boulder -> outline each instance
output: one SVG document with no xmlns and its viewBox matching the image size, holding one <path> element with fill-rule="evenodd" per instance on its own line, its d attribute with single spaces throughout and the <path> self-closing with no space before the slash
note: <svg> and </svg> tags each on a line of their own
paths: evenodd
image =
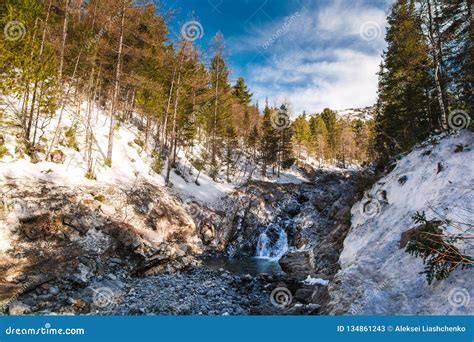
<svg viewBox="0 0 474 342">
<path fill-rule="evenodd" d="M 314 266 L 314 254 L 312 249 L 306 250 L 288 251 L 279 261 L 282 270 L 290 276 L 299 279 L 303 279 L 313 272 Z"/>
</svg>

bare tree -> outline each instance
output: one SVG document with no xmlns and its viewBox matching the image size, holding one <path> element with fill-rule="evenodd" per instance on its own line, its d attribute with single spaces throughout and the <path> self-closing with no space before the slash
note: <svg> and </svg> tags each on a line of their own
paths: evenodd
<svg viewBox="0 0 474 342">
<path fill-rule="evenodd" d="M 110 125 L 108 141 L 107 158 L 106 163 L 108 166 L 112 166 L 113 140 L 115 120 L 114 119 L 114 113 L 117 103 L 120 87 L 121 65 L 122 60 L 123 44 L 125 17 L 127 1 L 125 0 L 122 2 L 121 17 L 120 33 L 119 42 L 119 46 L 117 59 L 116 72 L 115 78 L 113 95 L 111 104 L 110 109 Z"/>
</svg>

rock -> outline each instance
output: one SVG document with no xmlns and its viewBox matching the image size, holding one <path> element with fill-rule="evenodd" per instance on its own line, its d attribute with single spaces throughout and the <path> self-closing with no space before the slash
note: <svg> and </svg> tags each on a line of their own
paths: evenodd
<svg viewBox="0 0 474 342">
<path fill-rule="evenodd" d="M 302 303 L 307 304 L 312 303 L 313 298 L 313 294 L 314 290 L 312 289 L 306 288 L 303 288 L 299 289 L 295 292 L 294 299 Z"/>
<path fill-rule="evenodd" d="M 38 152 L 36 151 L 30 151 L 29 153 L 30 161 L 32 164 L 36 164 L 40 162 L 40 157 Z"/>
<path fill-rule="evenodd" d="M 105 204 L 101 204 L 100 207 L 101 212 L 105 214 L 104 215 L 111 217 L 113 217 L 114 216 L 116 211 L 114 207 L 110 205 Z"/>
<path fill-rule="evenodd" d="M 176 250 L 176 256 L 179 257 L 184 257 L 186 255 L 186 251 L 183 250 L 179 248 L 177 249 Z"/>
<path fill-rule="evenodd" d="M 206 226 L 201 230 L 202 234 L 202 237 L 204 242 L 207 243 L 211 243 L 214 238 L 214 232 L 211 226 Z"/>
<path fill-rule="evenodd" d="M 323 198 L 317 198 L 314 203 L 314 207 L 320 212 L 323 212 L 326 208 L 332 204 L 332 203 L 331 199 L 325 197 Z"/>
<path fill-rule="evenodd" d="M 91 276 L 91 270 L 89 267 L 82 263 L 80 263 L 78 267 L 78 271 L 74 274 L 71 276 L 67 278 L 76 285 L 82 287 L 84 287 L 88 285 L 90 276 Z"/>
<path fill-rule="evenodd" d="M 54 296 L 58 295 L 59 293 L 59 289 L 56 287 L 53 286 L 49 288 L 49 293 Z"/>
<path fill-rule="evenodd" d="M 62 164 L 64 163 L 66 159 L 66 155 L 60 150 L 56 150 L 52 152 L 51 153 L 49 156 L 50 161 L 57 164 Z"/>
<path fill-rule="evenodd" d="M 29 313 L 30 311 L 31 313 L 31 308 L 25 304 L 21 302 L 17 301 L 13 301 L 15 302 L 10 303 L 8 307 L 8 311 L 9 315 L 16 316 L 24 315 Z"/>
<path fill-rule="evenodd" d="M 292 217 L 294 217 L 300 213 L 301 209 L 301 205 L 296 201 L 292 201 L 286 206 L 285 211 Z"/>
<path fill-rule="evenodd" d="M 124 263 L 123 262 L 120 258 L 110 258 L 109 260 L 111 263 L 120 265 Z"/>
<path fill-rule="evenodd" d="M 214 235 L 212 231 L 213 230 L 207 229 L 204 232 L 203 237 L 205 242 L 210 242 L 214 239 Z"/>
<path fill-rule="evenodd" d="M 398 180 L 399 184 L 403 185 L 407 182 L 408 178 L 409 177 L 405 175 L 401 177 Z"/>
<path fill-rule="evenodd" d="M 341 221 L 350 221 L 351 215 L 351 208 L 350 206 L 346 206 L 338 210 L 334 216 L 335 219 Z"/>
<path fill-rule="evenodd" d="M 247 282 L 251 282 L 253 279 L 253 277 L 249 274 L 245 274 L 242 278 L 243 281 Z"/>
<path fill-rule="evenodd" d="M 63 218 L 63 224 L 74 229 L 78 231 L 79 233 L 84 234 L 91 228 L 86 221 L 82 218 L 78 216 L 72 215 L 64 215 Z"/>
</svg>

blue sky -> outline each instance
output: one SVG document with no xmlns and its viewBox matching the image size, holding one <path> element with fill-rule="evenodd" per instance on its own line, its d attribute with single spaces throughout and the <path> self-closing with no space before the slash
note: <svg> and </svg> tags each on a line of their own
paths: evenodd
<svg viewBox="0 0 474 342">
<path fill-rule="evenodd" d="M 231 70 L 231 81 L 242 75 L 254 94 L 254 99 L 262 104 L 267 96 L 271 104 L 287 100 L 291 105 L 293 114 L 298 114 L 305 110 L 309 113 L 319 112 L 324 108 L 342 109 L 372 105 L 376 101 L 377 78 L 376 74 L 385 45 L 384 40 L 387 14 L 392 0 L 187 0 L 161 0 L 161 10 L 174 10 L 175 14 L 170 23 L 173 35 L 178 35 L 183 24 L 192 19 L 198 21 L 202 27 L 202 38 L 195 41 L 202 51 L 207 51 L 210 43 L 218 31 L 223 33 L 226 43 L 226 60 Z"/>
</svg>

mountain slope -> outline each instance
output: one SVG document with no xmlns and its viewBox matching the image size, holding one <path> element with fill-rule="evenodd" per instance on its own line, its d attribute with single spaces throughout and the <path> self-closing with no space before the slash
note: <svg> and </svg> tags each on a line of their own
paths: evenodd
<svg viewBox="0 0 474 342">
<path fill-rule="evenodd" d="M 339 260 L 341 268 L 329 288 L 332 299 L 330 305 L 332 314 L 382 314 L 386 315 L 401 314 L 474 314 L 474 302 L 469 298 L 474 295 L 473 270 L 457 268 L 447 279 L 436 281 L 429 285 L 424 275 L 420 274 L 424 269 L 422 259 L 409 254 L 400 246 L 402 234 L 417 226 L 413 219 L 416 212 L 425 212 L 428 219 L 450 220 L 454 224 L 442 226 L 445 235 L 458 234 L 470 237 L 466 242 L 456 244 L 457 248 L 472 257 L 474 250 L 472 226 L 474 222 L 473 208 L 474 168 L 474 135 L 470 132 L 465 131 L 439 139 L 433 139 L 415 149 L 400 160 L 394 170 L 378 181 L 352 209 L 351 229 L 344 243 L 344 247 Z"/>
</svg>

